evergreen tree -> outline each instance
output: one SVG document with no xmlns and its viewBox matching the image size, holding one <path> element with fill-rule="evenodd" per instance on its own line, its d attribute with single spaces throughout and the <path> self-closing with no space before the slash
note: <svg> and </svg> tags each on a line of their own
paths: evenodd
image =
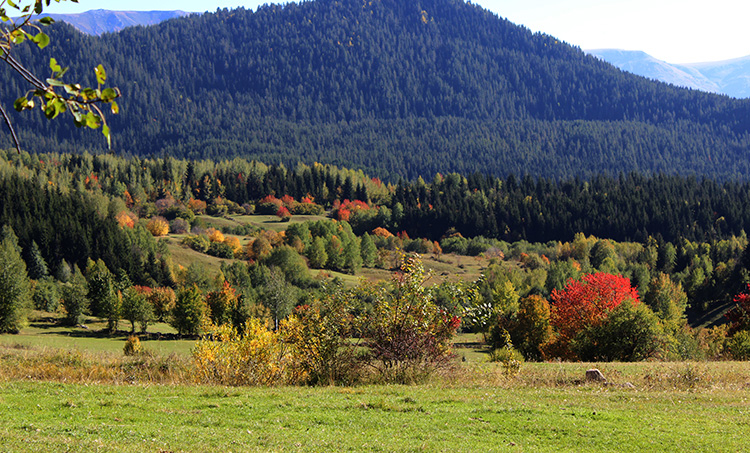
<svg viewBox="0 0 750 453">
<path fill-rule="evenodd" d="M 42 255 L 36 242 L 37 241 L 32 241 L 31 245 L 28 252 L 28 258 L 27 260 L 29 277 L 34 280 L 38 280 L 48 275 L 49 272 L 47 264 Z"/>
<path fill-rule="evenodd" d="M 31 306 L 31 294 L 30 283 L 25 263 L 21 256 L 21 252 L 16 235 L 10 227 L 5 225 L 0 234 L 0 333 L 17 333 L 26 321 L 26 314 Z"/>
</svg>

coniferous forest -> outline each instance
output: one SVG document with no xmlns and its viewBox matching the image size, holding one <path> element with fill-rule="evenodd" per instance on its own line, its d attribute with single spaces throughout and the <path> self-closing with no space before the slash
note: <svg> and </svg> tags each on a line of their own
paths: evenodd
<svg viewBox="0 0 750 453">
<path fill-rule="evenodd" d="M 150 27 L 136 27 L 98 37 L 84 36 L 63 23 L 50 27 L 51 44 L 43 50 L 19 45 L 14 56 L 38 74 L 49 72 L 51 54 L 85 84 L 102 85 L 102 80 L 86 80 L 87 69 L 106 62 L 108 83 L 121 89 L 120 115 L 108 115 L 114 146 L 106 152 L 100 135 L 80 132 L 63 121 L 47 121 L 37 110 L 12 116 L 25 151 L 0 151 L 0 260 L 18 271 L 0 286 L 20 295 L 0 319 L 0 331 L 18 331 L 23 307 L 57 313 L 71 326 L 92 315 L 107 320 L 107 332 L 117 332 L 119 321 L 131 321 L 131 332 L 157 321 L 170 323 L 179 337 L 207 334 L 194 352 L 201 373 L 218 372 L 212 358 L 218 343 L 241 344 L 253 335 L 294 345 L 300 359 L 318 358 L 302 372 L 251 383 L 358 382 L 346 370 L 355 363 L 381 369 L 384 381 L 409 382 L 449 361 L 451 337 L 458 331 L 480 333 L 496 359 L 508 365 L 526 359 L 636 360 L 746 358 L 750 351 L 750 253 L 746 231 L 750 221 L 750 165 L 744 158 L 750 142 L 750 102 L 677 88 L 626 74 L 550 36 L 533 33 L 461 0 L 396 1 L 322 0 L 187 16 Z M 464 268 L 468 256 L 484 266 L 473 281 L 444 277 L 425 291 L 423 263 L 419 253 L 436 266 Z M 26 88 L 15 78 L 4 85 L 3 102 L 9 103 Z M 325 337 L 332 357 L 317 357 L 303 349 Z M 342 278 L 364 274 L 378 278 L 345 288 Z M 233 383 L 239 366 L 232 368 L 214 382 Z M 368 352 L 359 356 L 349 340 L 362 339 Z M 335 366 L 330 375 L 319 375 L 320 366 Z M 337 334 L 314 330 L 322 324 Z"/>
<path fill-rule="evenodd" d="M 293 166 L 299 161 L 360 168 L 390 182 L 451 172 L 542 177 L 553 179 L 625 173 L 697 175 L 721 179 L 746 179 L 750 173 L 745 153 L 750 139 L 750 101 L 681 89 L 626 74 L 550 36 L 532 33 L 477 6 L 456 0 L 319 1 L 261 6 L 257 11 L 236 9 L 176 19 L 151 27 L 136 27 L 98 37 L 83 35 L 63 23 L 50 30 L 51 44 L 43 50 L 19 46 L 15 57 L 38 73 L 47 75 L 50 55 L 69 68 L 69 75 L 87 82 L 91 68 L 104 61 L 111 84 L 122 89 L 121 114 L 111 119 L 115 152 L 127 155 L 223 159 L 237 156 Z M 27 150 L 69 152 L 105 147 L 96 135 L 83 133 L 62 121 L 47 122 L 38 111 L 14 117 Z M 7 104 L 27 89 L 17 80 L 9 80 L 1 94 Z"/>
</svg>

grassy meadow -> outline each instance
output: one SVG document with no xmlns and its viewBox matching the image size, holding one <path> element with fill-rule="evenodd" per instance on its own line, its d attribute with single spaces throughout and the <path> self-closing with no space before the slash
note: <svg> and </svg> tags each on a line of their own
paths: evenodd
<svg viewBox="0 0 750 453">
<path fill-rule="evenodd" d="M 6 451 L 172 451 L 176 452 L 245 451 L 688 451 L 743 451 L 748 441 L 748 386 L 685 386 L 633 389 L 572 382 L 528 385 L 524 378 L 507 379 L 489 375 L 482 379 L 457 385 L 455 381 L 413 386 L 234 388 L 201 386 L 136 384 L 117 385 L 6 380 L 0 384 L 0 442 Z M 532 364 L 524 373 L 546 375 Z M 585 364 L 575 364 L 582 374 Z"/>
<path fill-rule="evenodd" d="M 656 451 L 743 451 L 750 439 L 750 364 L 743 362 L 665 363 L 524 363 L 518 374 L 508 374 L 500 364 L 487 363 L 479 335 L 464 334 L 456 337 L 457 362 L 426 383 L 412 386 L 300 387 L 237 388 L 202 385 L 195 381 L 190 354 L 192 340 L 161 340 L 143 341 L 150 354 L 134 358 L 122 355 L 125 335 L 108 337 L 97 333 L 100 321 L 90 318 L 89 329 L 55 327 L 53 319 L 39 316 L 18 335 L 0 335 L 0 443 L 5 451 L 125 451 L 129 452 L 290 451 Z M 598 367 L 610 381 L 606 384 L 584 382 L 584 373 L 589 367 Z M 167 325 L 155 325 L 149 332 L 170 333 Z"/>
<path fill-rule="evenodd" d="M 198 383 L 191 352 L 196 340 L 176 338 L 174 328 L 164 323 L 152 324 L 141 341 L 147 353 L 127 358 L 122 352 L 128 333 L 105 334 L 106 321 L 90 317 L 84 326 L 61 327 L 55 314 L 34 312 L 29 325 L 16 335 L 0 335 L 0 443 L 3 451 L 241 452 L 248 451 L 690 451 L 744 451 L 750 439 L 750 362 L 524 363 L 517 373 L 490 362 L 480 334 L 460 334 L 454 339 L 455 362 L 424 383 L 412 386 L 371 384 L 348 387 L 220 387 Z M 476 279 L 487 264 L 486 258 L 426 255 L 423 260 L 435 283 L 443 279 Z M 166 239 L 175 264 L 202 263 L 208 270 L 217 272 L 223 260 L 193 251 L 180 243 L 182 235 L 171 235 Z M 382 269 L 362 269 L 356 276 L 317 270 L 353 286 L 363 279 L 375 281 L 389 278 L 390 272 Z M 211 221 L 226 224 L 248 223 L 278 231 L 288 226 L 271 216 L 245 216 Z M 585 382 L 585 370 L 598 367 L 609 380 L 605 383 Z M 123 320 L 120 330 L 131 326 Z"/>
</svg>

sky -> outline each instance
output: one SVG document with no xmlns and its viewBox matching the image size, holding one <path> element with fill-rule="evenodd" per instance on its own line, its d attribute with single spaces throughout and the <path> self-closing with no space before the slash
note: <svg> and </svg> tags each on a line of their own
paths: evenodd
<svg viewBox="0 0 750 453">
<path fill-rule="evenodd" d="M 628 50 L 641 50 L 656 58 L 672 63 L 690 63 L 725 60 L 750 55 L 750 27 L 747 23 L 750 12 L 750 2 L 744 0 L 477 0 L 474 2 L 515 23 L 526 27 L 535 32 L 542 32 L 584 49 L 614 48 Z M 233 8 L 242 6 L 255 9 L 260 4 L 277 2 L 273 0 L 259 0 L 80 0 L 78 4 L 67 1 L 52 4 L 47 11 L 51 13 L 78 13 L 93 9 L 144 11 L 153 10 L 214 11 L 219 7 Z"/>
</svg>

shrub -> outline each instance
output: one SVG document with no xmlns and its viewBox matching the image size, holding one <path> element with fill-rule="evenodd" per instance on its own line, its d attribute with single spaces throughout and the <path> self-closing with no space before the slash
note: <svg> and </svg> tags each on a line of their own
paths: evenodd
<svg viewBox="0 0 750 453">
<path fill-rule="evenodd" d="M 199 378 L 203 382 L 227 385 L 262 385 L 266 386 L 298 383 L 300 379 L 294 374 L 293 359 L 286 346 L 280 339 L 280 335 L 270 330 L 259 320 L 253 318 L 246 324 L 243 334 L 239 334 L 233 327 L 226 325 L 214 328 L 210 334 L 202 338 L 196 345 L 193 351 Z"/>
<path fill-rule="evenodd" d="M 509 344 L 506 346 L 501 348 L 493 349 L 489 355 L 489 361 L 502 363 L 504 374 L 509 377 L 516 376 L 520 371 L 521 367 L 525 360 L 523 354 Z"/>
<path fill-rule="evenodd" d="M 183 234 L 187 233 L 190 229 L 190 225 L 188 221 L 184 219 L 180 218 L 176 218 L 170 222 L 169 227 L 172 232 L 176 234 Z"/>
<path fill-rule="evenodd" d="M 352 384 L 358 379 L 359 365 L 357 358 L 357 344 L 351 341 L 354 329 L 353 323 L 350 316 L 351 302 L 349 294 L 337 289 L 312 305 L 301 306 L 281 324 L 280 330 L 284 341 L 292 347 L 295 366 L 299 368 L 299 376 L 305 383 L 326 385 L 341 384 Z"/>
<path fill-rule="evenodd" d="M 230 259 L 234 258 L 234 251 L 232 247 L 228 244 L 223 242 L 212 242 L 209 247 L 207 251 L 208 254 L 214 256 L 221 258 Z"/>
<path fill-rule="evenodd" d="M 657 316 L 646 306 L 642 304 L 636 305 L 631 301 L 627 301 L 614 308 L 602 323 L 590 327 L 580 332 L 573 340 L 570 346 L 572 351 L 581 359 L 585 361 L 638 361 L 647 359 L 656 355 L 661 349 L 663 342 L 663 332 Z"/>
<path fill-rule="evenodd" d="M 182 243 L 186 245 L 192 249 L 201 253 L 206 253 L 210 247 L 211 243 L 205 235 L 199 234 L 201 235 L 189 236 L 184 238 Z"/>
<path fill-rule="evenodd" d="M 406 258 L 399 271 L 393 276 L 391 290 L 382 291 L 378 296 L 366 330 L 368 351 L 367 358 L 370 365 L 374 367 L 384 381 L 405 383 L 423 380 L 439 367 L 446 365 L 451 357 L 450 341 L 460 324 L 460 319 L 439 309 L 432 300 L 431 293 L 423 287 L 424 269 L 418 256 Z"/>
<path fill-rule="evenodd" d="M 167 235 L 169 232 L 169 225 L 166 219 L 162 217 L 157 217 L 152 218 L 147 222 L 146 227 L 149 232 L 154 236 L 158 237 Z"/>
<path fill-rule="evenodd" d="M 742 330 L 734 334 L 728 342 L 727 347 L 731 356 L 735 360 L 750 360 L 750 331 L 746 330 Z"/>
<path fill-rule="evenodd" d="M 141 343 L 138 337 L 134 335 L 130 335 L 127 339 L 123 349 L 124 355 L 128 356 L 132 356 L 139 355 L 143 352 L 143 348 Z"/>
</svg>

